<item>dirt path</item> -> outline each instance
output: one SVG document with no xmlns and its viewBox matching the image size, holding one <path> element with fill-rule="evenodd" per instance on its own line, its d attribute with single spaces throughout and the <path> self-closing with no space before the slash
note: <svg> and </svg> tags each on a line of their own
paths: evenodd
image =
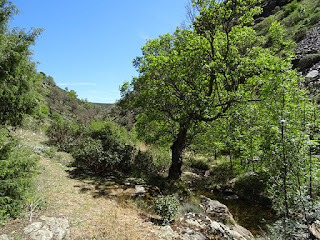
<svg viewBox="0 0 320 240">
<path fill-rule="evenodd" d="M 37 181 L 39 194 L 46 200 L 45 208 L 40 211 L 36 211 L 34 215 L 35 219 L 41 215 L 52 216 L 63 216 L 68 218 L 71 226 L 71 239 L 132 239 L 136 240 L 141 239 L 156 239 L 154 234 L 150 231 L 156 229 L 153 224 L 145 220 L 140 216 L 140 212 L 132 202 L 120 196 L 133 194 L 134 189 L 115 185 L 109 186 L 103 184 L 98 185 L 92 182 L 72 179 L 66 171 L 66 167 L 62 164 L 52 159 L 41 156 L 41 171 Z M 23 138 L 27 145 L 41 147 L 46 138 L 43 134 L 37 134 L 27 131 L 21 131 Z"/>
</svg>

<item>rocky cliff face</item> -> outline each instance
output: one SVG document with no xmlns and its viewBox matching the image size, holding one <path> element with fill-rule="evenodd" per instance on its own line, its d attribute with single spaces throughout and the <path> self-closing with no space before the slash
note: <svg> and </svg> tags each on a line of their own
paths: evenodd
<svg viewBox="0 0 320 240">
<path fill-rule="evenodd" d="M 320 23 L 318 23 L 306 36 L 303 40 L 298 43 L 295 48 L 296 58 L 293 62 L 295 68 L 302 73 L 305 78 L 304 87 L 309 90 L 312 94 L 316 95 L 320 89 L 320 30 Z"/>
</svg>

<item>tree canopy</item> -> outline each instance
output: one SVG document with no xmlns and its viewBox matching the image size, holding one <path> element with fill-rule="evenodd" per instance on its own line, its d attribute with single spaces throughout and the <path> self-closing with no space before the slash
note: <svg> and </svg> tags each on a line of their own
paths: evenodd
<svg viewBox="0 0 320 240">
<path fill-rule="evenodd" d="M 36 89 L 36 84 L 41 81 L 41 77 L 36 71 L 35 63 L 32 61 L 31 57 L 32 53 L 29 47 L 34 44 L 36 39 L 42 30 L 38 29 L 33 29 L 28 32 L 19 28 L 11 29 L 8 26 L 8 22 L 18 11 L 16 7 L 10 1 L 2 0 L 0 2 L 0 83 L 0 124 L 8 123 L 14 125 L 20 124 L 24 114 L 28 114 L 32 113 L 40 99 Z"/>
<path fill-rule="evenodd" d="M 193 30 L 178 29 L 172 34 L 165 34 L 156 39 L 149 40 L 142 49 L 142 55 L 133 61 L 140 75 L 133 79 L 130 85 L 126 84 L 123 88 L 128 96 L 123 99 L 129 101 L 139 114 L 138 118 L 138 124 L 152 140 L 164 138 L 171 143 L 172 157 L 172 164 L 169 171 L 169 178 L 177 179 L 181 176 L 182 151 L 191 142 L 201 123 L 213 122 L 218 119 L 232 114 L 233 109 L 238 105 L 258 101 L 268 94 L 275 94 L 275 90 L 281 86 L 283 77 L 290 81 L 290 76 L 286 77 L 291 66 L 287 58 L 281 58 L 279 53 L 271 48 L 264 48 L 264 39 L 258 36 L 254 30 L 247 25 L 253 22 L 253 14 L 260 13 L 260 8 L 256 7 L 257 1 L 253 0 L 203 1 L 194 1 L 200 8 L 200 15 L 195 19 Z"/>
</svg>

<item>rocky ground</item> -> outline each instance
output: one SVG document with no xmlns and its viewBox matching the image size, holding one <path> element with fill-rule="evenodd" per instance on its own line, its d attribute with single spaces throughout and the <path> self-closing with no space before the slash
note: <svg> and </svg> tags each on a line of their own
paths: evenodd
<svg viewBox="0 0 320 240">
<path fill-rule="evenodd" d="M 319 24 L 311 30 L 306 36 L 303 40 L 298 43 L 295 48 L 296 58 L 293 62 L 298 71 L 302 73 L 305 78 L 304 87 L 308 90 L 315 95 L 318 95 L 318 91 L 320 90 L 320 24 Z"/>
</svg>

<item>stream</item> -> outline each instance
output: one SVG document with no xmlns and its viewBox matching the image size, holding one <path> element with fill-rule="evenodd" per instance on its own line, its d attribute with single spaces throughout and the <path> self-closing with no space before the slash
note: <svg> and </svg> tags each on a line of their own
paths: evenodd
<svg viewBox="0 0 320 240">
<path fill-rule="evenodd" d="M 217 200 L 222 203 L 226 205 L 234 217 L 235 221 L 240 225 L 251 231 L 254 236 L 260 235 L 267 229 L 267 225 L 274 223 L 277 219 L 276 215 L 273 213 L 272 209 L 261 204 L 249 202 L 241 199 L 230 199 L 225 195 L 221 193 L 199 192 L 201 194 L 213 200 Z"/>
</svg>

